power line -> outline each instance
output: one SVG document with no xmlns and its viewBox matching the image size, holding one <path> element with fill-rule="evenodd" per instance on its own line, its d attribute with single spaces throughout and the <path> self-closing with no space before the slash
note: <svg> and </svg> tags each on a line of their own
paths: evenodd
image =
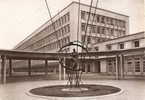
<svg viewBox="0 0 145 100">
<path fill-rule="evenodd" d="M 79 6 L 78 6 L 78 27 L 77 27 L 77 41 L 79 40 L 79 28 L 81 28 L 79 27 L 80 26 L 80 0 L 79 0 Z M 77 46 L 77 52 L 78 52 L 78 46 Z M 78 42 L 77 42 L 78 43 Z"/>
<path fill-rule="evenodd" d="M 96 3 L 95 9 L 93 14 L 93 18 L 91 24 L 92 26 L 95 18 L 96 12 L 96 11 L 98 7 L 99 0 L 97 0 Z M 93 26 L 92 28 L 91 26 L 91 31 L 89 31 L 89 37 L 92 31 Z M 88 41 L 86 45 L 88 46 Z"/>
<path fill-rule="evenodd" d="M 57 33 L 55 34 L 56 31 L 54 22 L 53 22 L 50 10 L 48 4 L 47 0 L 45 0 L 45 2 L 47 9 L 50 19 L 50 21 L 51 21 L 54 32 L 55 36 L 56 34 L 56 40 L 57 38 L 59 48 L 61 48 L 59 39 L 58 38 Z"/>
<path fill-rule="evenodd" d="M 91 10 L 93 2 L 93 0 L 91 0 L 91 4 L 90 5 L 88 17 L 85 29 L 85 33 L 83 43 L 85 44 L 86 37 L 87 33 L 88 24 L 90 19 Z"/>
</svg>

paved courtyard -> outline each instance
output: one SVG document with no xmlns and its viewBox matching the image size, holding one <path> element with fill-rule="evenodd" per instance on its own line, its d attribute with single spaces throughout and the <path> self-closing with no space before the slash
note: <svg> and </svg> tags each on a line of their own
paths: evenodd
<svg viewBox="0 0 145 100">
<path fill-rule="evenodd" d="M 80 99 L 79 97 L 71 98 L 59 98 L 59 100 L 145 100 L 145 80 L 112 80 L 87 80 L 83 82 L 87 84 L 98 84 L 107 85 L 111 85 L 119 87 L 124 91 L 118 94 L 105 96 L 92 97 L 86 98 L 85 97 Z M 50 99 L 51 98 L 36 97 L 28 95 L 27 92 L 31 89 L 37 87 L 51 85 L 61 84 L 65 84 L 67 82 L 65 81 L 59 81 L 51 80 L 53 81 L 48 80 L 46 81 L 29 81 L 25 82 L 9 83 L 5 85 L 0 85 L 0 100 L 57 100 L 56 98 Z"/>
</svg>

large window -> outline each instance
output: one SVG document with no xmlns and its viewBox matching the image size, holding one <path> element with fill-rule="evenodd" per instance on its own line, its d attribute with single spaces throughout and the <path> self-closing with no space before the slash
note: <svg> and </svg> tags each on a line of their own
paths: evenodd
<svg viewBox="0 0 145 100">
<path fill-rule="evenodd" d="M 140 72 L 140 63 L 141 62 L 137 61 L 135 63 L 135 72 Z"/>
<path fill-rule="evenodd" d="M 108 68 L 108 72 L 109 72 L 113 73 L 116 72 L 115 66 L 116 66 L 115 60 L 108 60 L 107 63 Z"/>
<path fill-rule="evenodd" d="M 133 59 L 131 58 L 127 58 L 127 72 L 134 72 L 133 61 Z"/>
<path fill-rule="evenodd" d="M 135 72 L 140 72 L 140 58 L 138 57 L 136 57 L 134 58 L 135 62 Z"/>
</svg>

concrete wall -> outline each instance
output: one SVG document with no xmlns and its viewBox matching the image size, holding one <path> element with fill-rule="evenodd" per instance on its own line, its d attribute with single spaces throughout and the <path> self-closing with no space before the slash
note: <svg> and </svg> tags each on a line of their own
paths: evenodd
<svg viewBox="0 0 145 100">
<path fill-rule="evenodd" d="M 133 41 L 135 40 L 139 40 L 140 42 L 140 47 L 145 47 L 145 41 L 144 32 L 140 32 L 140 33 L 133 34 L 126 36 L 120 37 L 115 39 L 109 40 L 108 41 L 96 44 L 95 43 L 95 47 L 98 47 L 99 49 L 99 51 L 106 51 L 107 50 L 106 46 L 109 45 L 113 46 L 112 47 L 112 50 L 116 50 L 120 48 L 117 47 L 119 47 L 119 43 L 124 43 L 124 49 L 129 49 L 134 48 L 133 45 Z"/>
</svg>

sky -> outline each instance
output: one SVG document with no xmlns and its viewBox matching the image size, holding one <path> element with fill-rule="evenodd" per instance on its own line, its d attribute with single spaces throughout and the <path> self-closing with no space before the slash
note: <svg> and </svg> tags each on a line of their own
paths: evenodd
<svg viewBox="0 0 145 100">
<path fill-rule="evenodd" d="M 45 1 L 45 0 L 0 0 L 0 49 L 11 49 L 15 47 L 18 43 L 24 39 L 34 31 L 48 20 L 49 20 L 49 16 L 46 8 Z M 145 20 L 145 15 L 144 10 L 145 12 L 144 5 L 144 0 L 99 0 L 98 7 L 101 8 L 117 12 L 129 16 L 129 34 L 140 32 L 145 30 L 145 24 L 144 26 Z M 73 0 L 48 0 L 48 5 L 53 16 L 66 6 L 73 1 Z M 80 3 L 90 4 L 90 1 L 92 0 L 80 0 L 82 2 Z M 75 1 L 79 1 L 78 0 L 74 0 Z"/>
</svg>

